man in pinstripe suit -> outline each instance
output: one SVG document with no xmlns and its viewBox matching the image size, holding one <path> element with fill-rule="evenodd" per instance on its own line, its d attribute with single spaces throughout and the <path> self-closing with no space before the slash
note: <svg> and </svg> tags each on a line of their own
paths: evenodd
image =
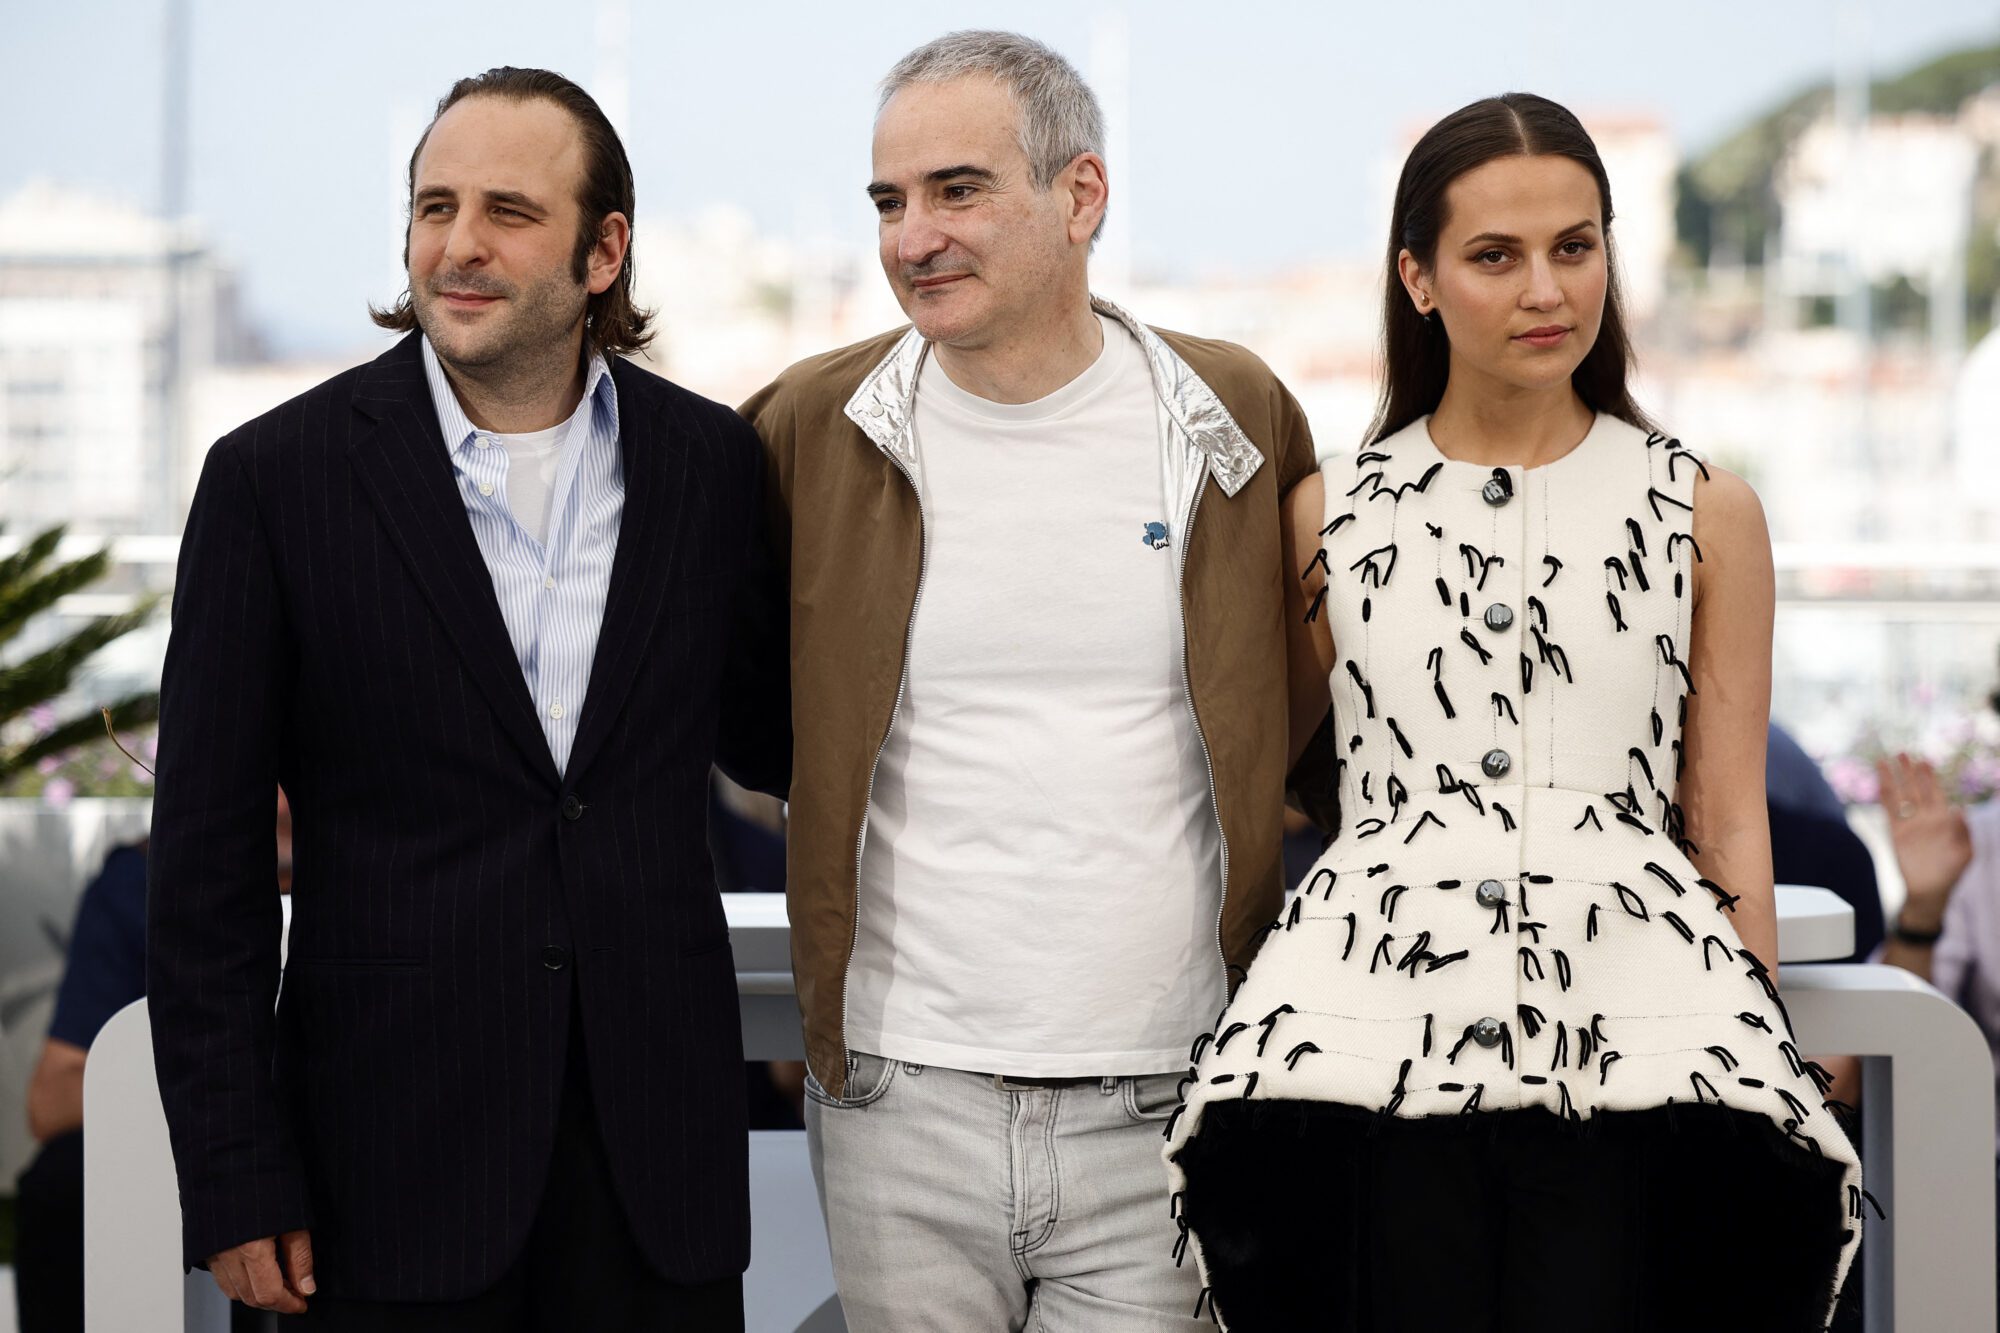
<svg viewBox="0 0 2000 1333">
<path fill-rule="evenodd" d="M 762 453 L 738 417 L 623 360 L 651 335 L 631 296 L 631 170 L 613 129 L 583 90 L 547 71 L 498 69 L 454 85 L 412 159 L 407 295 L 376 322 L 408 333 L 392 350 L 229 434 L 209 454 L 184 538 L 164 680 L 150 898 L 150 994 L 156 1056 L 180 1179 L 187 1263 L 207 1265 L 230 1296 L 334 1329 L 740 1329 L 749 1221 L 740 1044 L 729 942 L 705 847 L 705 786 L 712 760 L 746 785 L 783 791 L 791 756 L 782 603 L 762 541 Z M 289 793 L 295 817 L 294 920 L 281 1000 L 271 840 L 273 780 Z"/>
</svg>

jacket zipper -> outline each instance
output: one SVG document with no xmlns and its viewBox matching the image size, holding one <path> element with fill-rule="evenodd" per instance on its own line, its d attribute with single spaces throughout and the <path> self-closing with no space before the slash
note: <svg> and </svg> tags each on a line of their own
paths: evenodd
<svg viewBox="0 0 2000 1333">
<path fill-rule="evenodd" d="M 1185 578 L 1187 561 L 1191 554 L 1191 539 L 1210 471 L 1205 460 L 1183 526 L 1177 570 L 1177 598 L 1180 616 L 1184 695 L 1202 752 L 1218 839 L 1220 882 L 1215 927 L 1215 945 L 1222 976 L 1222 999 L 1225 1006 L 1229 999 L 1228 967 L 1223 935 L 1228 879 L 1228 845 L 1221 818 L 1219 799 L 1212 760 L 1194 698 L 1188 652 L 1187 611 L 1185 603 Z"/>
<path fill-rule="evenodd" d="M 913 489 L 919 510 L 920 559 L 918 580 L 907 624 L 896 698 L 887 727 L 870 767 L 855 854 L 855 908 L 848 955 L 843 971 L 841 1020 L 842 1040 L 841 1097 L 847 1096 L 846 1080 L 853 1064 L 847 1040 L 849 995 L 853 958 L 858 946 L 858 934 L 862 892 L 862 864 L 868 828 L 873 788 L 881 757 L 893 732 L 907 689 L 908 663 L 913 640 L 915 619 L 920 605 L 928 563 L 928 527 L 921 490 L 913 473 L 892 454 L 889 458 Z"/>
</svg>

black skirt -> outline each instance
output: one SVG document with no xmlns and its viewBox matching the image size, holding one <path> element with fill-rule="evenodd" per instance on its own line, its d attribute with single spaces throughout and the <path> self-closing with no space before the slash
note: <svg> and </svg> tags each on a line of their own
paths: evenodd
<svg viewBox="0 0 2000 1333">
<path fill-rule="evenodd" d="M 1214 1311 L 1233 1333 L 1685 1333 L 1689 1330 L 1819 1333 L 1826 1316 L 1849 1209 L 1841 1196 L 1844 1167 L 1789 1140 L 1763 1115 L 1698 1103 L 1600 1114 L 1572 1123 L 1539 1108 L 1408 1119 L 1323 1101 L 1217 1101 L 1176 1157 L 1187 1183 L 1173 1205 L 1202 1250 Z"/>
</svg>

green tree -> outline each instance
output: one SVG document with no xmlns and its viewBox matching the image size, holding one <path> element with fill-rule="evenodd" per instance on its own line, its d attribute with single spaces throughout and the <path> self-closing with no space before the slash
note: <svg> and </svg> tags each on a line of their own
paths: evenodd
<svg viewBox="0 0 2000 1333">
<path fill-rule="evenodd" d="M 156 608 L 157 598 L 147 597 L 126 613 L 97 618 L 50 645 L 0 667 L 0 735 L 13 730 L 24 714 L 69 692 L 78 671 L 94 653 L 146 622 Z M 17 639 L 35 617 L 51 609 L 59 599 L 96 583 L 111 567 L 108 548 L 73 561 L 50 564 L 66 529 L 58 525 L 37 535 L 16 554 L 0 559 L 0 651 Z M 0 747 L 0 790 L 44 759 L 105 737 L 105 722 L 95 706 L 87 712 L 58 722 L 30 739 Z M 139 726 L 158 719 L 158 693 L 149 691 L 126 696 L 108 705 L 119 727 Z"/>
</svg>

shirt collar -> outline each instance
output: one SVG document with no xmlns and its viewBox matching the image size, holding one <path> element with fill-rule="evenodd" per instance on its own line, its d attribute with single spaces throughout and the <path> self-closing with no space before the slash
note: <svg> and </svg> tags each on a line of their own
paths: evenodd
<svg viewBox="0 0 2000 1333">
<path fill-rule="evenodd" d="M 456 457 L 469 447 L 479 432 L 467 416 L 428 337 L 420 338 L 424 368 L 433 403 L 448 453 Z M 619 417 L 616 384 L 603 353 L 592 351 L 587 369 L 584 389 L 574 421 L 581 414 L 585 404 L 590 404 L 611 438 L 617 439 Z"/>
</svg>

